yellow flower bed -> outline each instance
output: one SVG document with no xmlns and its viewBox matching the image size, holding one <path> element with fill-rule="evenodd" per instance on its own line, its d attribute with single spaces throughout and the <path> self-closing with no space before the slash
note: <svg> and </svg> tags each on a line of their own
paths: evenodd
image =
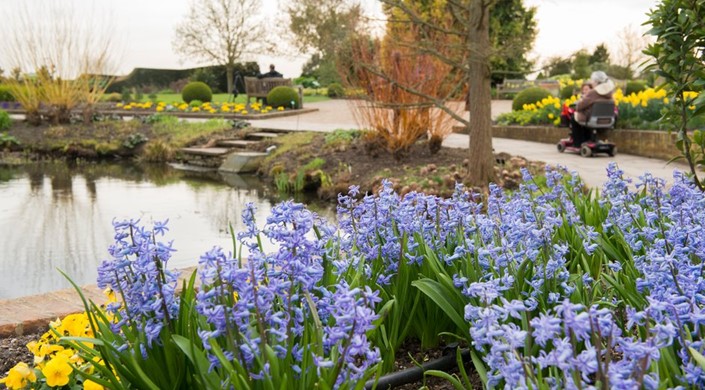
<svg viewBox="0 0 705 390">
<path fill-rule="evenodd" d="M 626 96 L 621 89 L 617 89 L 614 94 L 614 99 L 618 108 L 619 116 L 618 125 L 627 126 L 634 128 L 653 128 L 662 114 L 664 107 L 671 103 L 667 97 L 667 90 L 650 88 Z M 568 99 L 562 100 L 554 96 L 547 97 L 538 102 L 523 105 L 522 110 L 500 115 L 497 120 L 500 124 L 536 125 L 544 125 L 548 124 L 557 125 L 561 123 L 560 116 L 562 108 L 576 103 L 580 96 L 574 95 Z M 561 87 L 582 85 L 582 80 L 559 80 Z M 688 91 L 683 94 L 686 99 L 693 99 L 699 96 L 697 92 Z"/>
<path fill-rule="evenodd" d="M 102 390 L 103 386 L 84 378 L 84 374 L 95 374 L 95 364 L 102 365 L 103 361 L 84 361 L 76 350 L 62 346 L 59 341 L 63 337 L 78 337 L 93 338 L 94 336 L 86 312 L 67 316 L 50 323 L 50 330 L 44 333 L 39 340 L 28 343 L 27 347 L 34 356 L 33 361 L 33 367 L 22 361 L 9 370 L 6 377 L 0 379 L 0 384 L 4 384 L 9 390 L 21 389 L 60 388 L 68 385 L 71 388 L 78 388 Z M 93 348 L 93 344 L 86 342 L 80 342 L 85 348 Z M 110 301 L 115 302 L 114 294 L 106 292 Z M 83 373 L 78 375 L 77 371 Z"/>
<path fill-rule="evenodd" d="M 249 105 L 242 103 L 227 103 L 229 102 L 219 103 L 207 102 L 197 106 L 191 106 L 183 102 L 173 102 L 170 104 L 163 102 L 152 103 L 154 102 L 141 103 L 132 102 L 125 104 L 121 103 L 117 103 L 115 107 L 130 111 L 131 110 L 149 111 L 153 110 L 158 113 L 167 112 L 194 112 L 214 114 L 238 114 L 242 115 L 265 114 L 275 110 L 272 106 L 266 105 L 256 102 Z M 278 107 L 277 111 L 284 111 L 285 107 Z"/>
</svg>

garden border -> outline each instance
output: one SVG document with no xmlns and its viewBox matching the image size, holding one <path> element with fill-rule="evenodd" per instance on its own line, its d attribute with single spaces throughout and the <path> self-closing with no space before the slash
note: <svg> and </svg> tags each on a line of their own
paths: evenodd
<svg viewBox="0 0 705 390">
<path fill-rule="evenodd" d="M 615 143 L 618 148 L 618 152 L 628 154 L 650 158 L 669 160 L 676 156 L 680 156 L 680 151 L 674 146 L 678 135 L 665 131 L 617 129 L 610 131 L 608 136 L 610 141 Z M 513 126 L 493 125 L 492 130 L 492 136 L 496 138 L 504 138 L 551 144 L 557 144 L 560 139 L 568 137 L 569 132 L 568 128 L 547 126 Z M 454 133 L 469 134 L 464 127 L 454 127 Z"/>
<path fill-rule="evenodd" d="M 220 112 L 215 114 L 199 112 L 170 112 L 166 111 L 160 112 L 152 111 L 130 110 L 97 110 L 96 113 L 107 115 L 116 115 L 122 117 L 126 117 L 145 116 L 157 114 L 171 115 L 181 118 L 210 119 L 215 119 L 219 118 L 228 119 L 254 120 L 269 119 L 299 115 L 319 111 L 319 108 L 300 108 L 302 109 L 289 110 L 247 115 L 227 113 Z M 2 109 L 9 114 L 18 115 L 24 115 L 26 112 L 22 109 L 9 109 Z M 80 114 L 80 111 L 72 111 L 77 114 Z"/>
</svg>

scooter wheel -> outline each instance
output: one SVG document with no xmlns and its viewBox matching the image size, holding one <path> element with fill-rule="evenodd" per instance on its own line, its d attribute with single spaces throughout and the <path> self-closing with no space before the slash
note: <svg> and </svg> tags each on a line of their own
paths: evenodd
<svg viewBox="0 0 705 390">
<path fill-rule="evenodd" d="M 580 155 L 583 157 L 591 157 L 592 155 L 592 149 L 587 145 L 583 145 L 580 150 Z"/>
<path fill-rule="evenodd" d="M 556 145 L 558 152 L 562 153 L 564 152 L 566 148 L 564 144 L 560 142 Z"/>
<path fill-rule="evenodd" d="M 614 146 L 608 153 L 608 154 L 610 157 L 614 157 L 617 153 L 617 146 Z"/>
</svg>

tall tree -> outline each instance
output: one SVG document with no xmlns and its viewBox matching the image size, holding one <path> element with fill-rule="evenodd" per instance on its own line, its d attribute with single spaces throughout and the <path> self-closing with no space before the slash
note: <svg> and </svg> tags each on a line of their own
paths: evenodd
<svg viewBox="0 0 705 390">
<path fill-rule="evenodd" d="M 594 64 L 599 63 L 608 64 L 610 60 L 609 52 L 605 44 L 601 43 L 602 44 L 597 45 L 595 49 L 590 57 L 589 62 L 590 64 Z"/>
<path fill-rule="evenodd" d="M 336 60 L 343 52 L 352 35 L 359 34 L 364 28 L 363 10 L 360 3 L 353 0 L 302 0 L 288 3 L 287 12 L 289 29 L 295 39 L 291 42 L 299 51 L 311 54 L 309 69 L 313 66 L 320 76 L 330 79 L 336 77 Z M 334 80 L 321 80 L 327 83 Z"/>
<path fill-rule="evenodd" d="M 233 91 L 233 73 L 236 63 L 248 56 L 272 50 L 271 42 L 267 40 L 268 35 L 265 30 L 266 24 L 259 14 L 261 3 L 256 0 L 191 0 L 190 8 L 188 14 L 176 27 L 176 34 L 172 43 L 175 51 L 185 58 L 194 58 L 204 63 L 221 65 L 225 66 L 228 92 Z"/>
<path fill-rule="evenodd" d="M 420 55 L 434 56 L 439 61 L 450 66 L 456 71 L 448 73 L 452 80 L 457 79 L 459 74 L 462 82 L 451 88 L 443 88 L 449 92 L 444 96 L 432 96 L 424 93 L 411 86 L 398 83 L 397 87 L 407 92 L 416 94 L 437 107 L 443 110 L 469 130 L 469 155 L 470 167 L 467 180 L 475 185 L 485 185 L 494 179 L 494 159 L 492 151 L 490 79 L 491 75 L 490 60 L 492 49 L 490 38 L 490 10 L 494 4 L 494 0 L 450 0 L 439 6 L 429 3 L 410 0 L 381 0 L 388 16 L 387 44 L 393 44 L 414 51 Z M 459 113 L 451 100 L 466 95 L 466 108 L 469 112 L 467 118 Z"/>
<path fill-rule="evenodd" d="M 585 79 L 589 77 L 591 72 L 591 55 L 584 49 L 576 51 L 573 55 L 572 66 L 572 77 L 575 79 Z"/>
<path fill-rule="evenodd" d="M 545 64 L 544 68 L 547 73 L 549 77 L 558 75 L 569 74 L 572 72 L 573 62 L 573 58 L 564 58 L 559 56 L 555 56 L 548 59 Z"/>
<path fill-rule="evenodd" d="M 535 18 L 536 7 L 525 7 L 522 0 L 497 0 L 491 11 L 490 20 L 490 37 L 492 49 L 491 56 L 492 80 L 496 83 L 500 82 L 505 78 L 521 78 L 528 74 L 533 65 L 527 56 L 533 45 L 537 32 L 537 23 Z"/>
</svg>

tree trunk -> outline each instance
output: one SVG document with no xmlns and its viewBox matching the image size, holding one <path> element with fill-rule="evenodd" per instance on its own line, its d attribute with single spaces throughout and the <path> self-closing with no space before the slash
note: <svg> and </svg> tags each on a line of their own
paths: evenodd
<svg viewBox="0 0 705 390">
<path fill-rule="evenodd" d="M 495 179 L 493 150 L 492 145 L 490 73 L 489 54 L 490 45 L 489 34 L 489 0 L 472 0 L 473 6 L 468 34 L 469 62 L 467 71 L 468 95 L 467 107 L 469 112 L 469 159 L 472 164 L 469 168 L 468 179 L 472 185 L 486 187 L 488 183 Z"/>
<path fill-rule="evenodd" d="M 94 112 L 92 104 L 90 104 L 86 103 L 82 110 L 83 118 L 83 123 L 86 124 L 91 124 L 93 121 L 93 116 Z"/>
<path fill-rule="evenodd" d="M 228 94 L 232 94 L 234 90 L 233 81 L 234 64 L 230 63 L 226 65 L 226 69 L 227 91 Z"/>
</svg>

